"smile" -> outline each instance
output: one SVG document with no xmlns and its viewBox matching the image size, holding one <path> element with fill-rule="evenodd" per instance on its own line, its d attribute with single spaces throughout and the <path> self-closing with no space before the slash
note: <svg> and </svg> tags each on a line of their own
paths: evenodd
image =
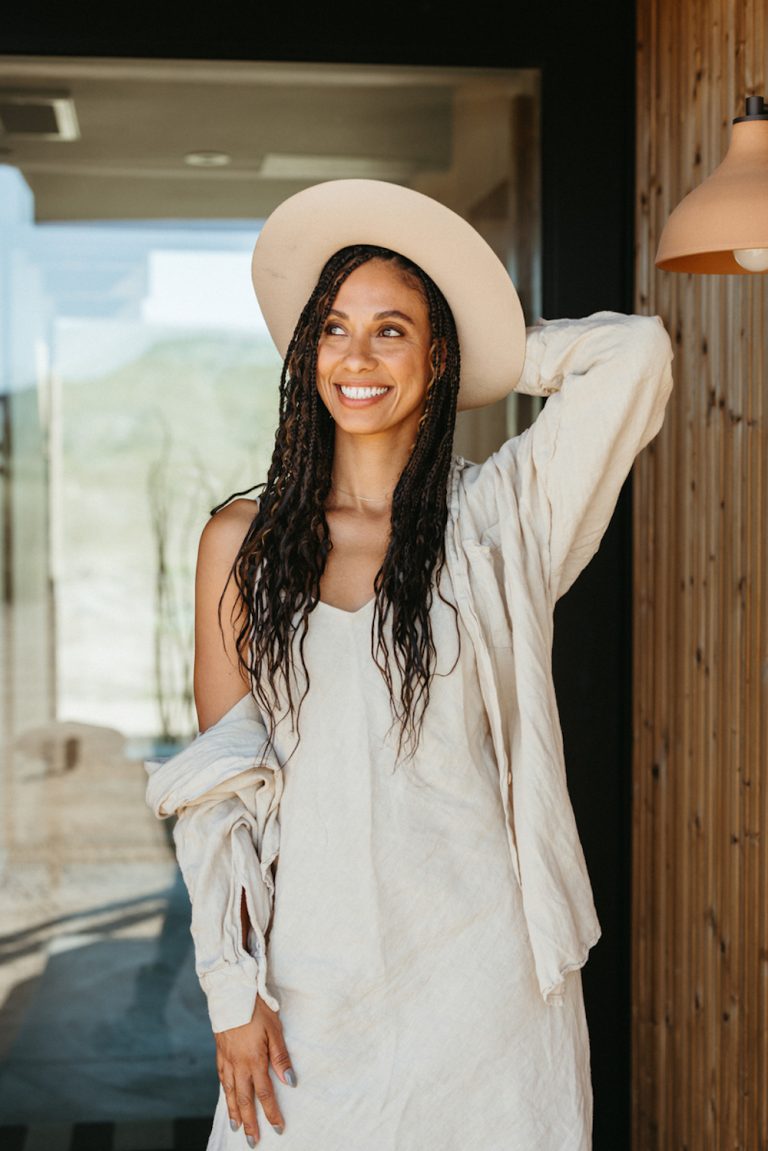
<svg viewBox="0 0 768 1151">
<path fill-rule="evenodd" d="M 339 389 L 345 398 L 353 400 L 361 400 L 370 399 L 384 394 L 390 389 L 380 386 L 361 386 L 339 385 Z"/>
</svg>

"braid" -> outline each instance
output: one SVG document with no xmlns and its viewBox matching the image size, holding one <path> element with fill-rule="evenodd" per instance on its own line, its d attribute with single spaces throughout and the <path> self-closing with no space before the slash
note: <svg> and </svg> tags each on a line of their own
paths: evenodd
<svg viewBox="0 0 768 1151">
<path fill-rule="evenodd" d="M 447 521 L 447 484 L 452 452 L 459 378 L 459 347 L 452 315 L 436 285 L 419 269 L 428 303 L 433 336 L 431 378 L 414 448 L 394 493 L 392 515 L 392 537 L 376 589 L 379 612 L 373 654 L 386 681 L 397 717 L 401 722 L 400 749 L 405 741 L 414 749 L 428 699 L 435 653 L 429 612 L 445 559 L 445 532 Z M 393 657 L 401 679 L 399 706 L 394 703 L 393 683 L 383 625 L 389 613 L 392 618 Z M 409 546 L 396 530 L 395 525 L 411 525 Z M 408 596 L 397 589 L 409 588 Z"/>
<path fill-rule="evenodd" d="M 427 301 L 432 337 L 430 356 L 432 372 L 414 446 L 393 493 L 390 536 L 384 560 L 374 579 L 375 605 L 371 636 L 372 653 L 385 681 L 400 732 L 398 750 L 417 748 L 436 657 L 429 614 L 445 559 L 445 534 L 448 513 L 447 492 L 460 374 L 459 345 L 452 313 L 440 290 L 422 269 L 392 250 L 366 245 L 353 245 L 329 258 L 302 312 L 286 352 L 280 379 L 279 418 L 273 453 L 256 514 L 234 562 L 231 575 L 238 589 L 237 652 L 273 734 L 279 711 L 281 686 L 296 729 L 310 681 L 303 652 L 310 612 L 315 608 L 331 542 L 325 507 L 330 492 L 335 427 L 316 387 L 318 342 L 339 288 L 353 271 L 372 258 L 388 260 L 417 282 Z M 392 651 L 386 633 L 390 623 Z"/>
</svg>

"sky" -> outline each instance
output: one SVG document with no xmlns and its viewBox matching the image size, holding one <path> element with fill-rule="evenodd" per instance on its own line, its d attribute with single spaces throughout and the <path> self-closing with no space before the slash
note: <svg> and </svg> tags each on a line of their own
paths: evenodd
<svg viewBox="0 0 768 1151">
<path fill-rule="evenodd" d="M 227 249 L 215 247 L 219 233 L 204 231 L 204 226 L 189 231 L 153 229 L 149 234 L 116 225 L 85 232 L 81 225 L 57 228 L 58 265 L 57 286 L 59 292 L 55 331 L 54 367 L 62 379 L 91 379 L 114 370 L 135 359 L 160 338 L 175 338 L 180 332 L 239 335 L 268 343 L 272 343 L 252 289 L 250 267 L 254 232 L 227 233 Z M 109 260 L 105 250 L 114 256 L 115 278 L 109 279 Z M 70 297 L 77 302 L 74 310 L 66 307 Z M 96 305 L 89 315 L 88 298 Z M 68 271 L 70 285 L 61 281 Z M 68 253 L 77 251 L 73 260 Z"/>
<path fill-rule="evenodd" d="M 251 286 L 250 270 L 251 250 L 242 252 L 207 250 L 166 250 L 158 248 L 148 253 L 148 292 L 142 304 L 142 318 L 155 325 L 234 329 L 253 334 L 266 335 L 267 331 Z"/>
</svg>

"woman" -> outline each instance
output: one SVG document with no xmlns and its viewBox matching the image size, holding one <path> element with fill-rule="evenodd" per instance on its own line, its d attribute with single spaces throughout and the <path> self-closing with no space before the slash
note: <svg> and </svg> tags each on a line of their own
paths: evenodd
<svg viewBox="0 0 768 1151">
<path fill-rule="evenodd" d="M 672 381 L 670 342 L 659 318 L 600 312 L 581 320 L 541 321 L 526 331 L 515 288 L 491 249 L 465 221 L 427 197 L 385 182 L 331 181 L 289 198 L 267 221 L 254 251 L 254 285 L 271 333 L 285 359 L 275 451 L 259 500 L 234 499 L 219 507 L 202 532 L 197 570 L 195 692 L 201 735 L 167 763 L 149 763 L 148 801 L 160 817 L 175 814 L 176 853 L 191 895 L 196 963 L 216 1038 L 220 1094 L 208 1149 L 261 1145 L 372 1151 L 583 1151 L 591 1145 L 591 1088 L 580 971 L 600 931 L 567 791 L 550 665 L 553 606 L 596 551 L 634 457 L 659 429 Z M 478 466 L 452 456 L 455 411 L 500 399 L 512 389 L 550 396 L 535 424 Z"/>
</svg>

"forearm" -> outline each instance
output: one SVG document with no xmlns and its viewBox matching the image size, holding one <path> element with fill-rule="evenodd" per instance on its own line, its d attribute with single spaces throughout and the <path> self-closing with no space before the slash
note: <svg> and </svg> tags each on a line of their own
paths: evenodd
<svg viewBox="0 0 768 1151">
<path fill-rule="evenodd" d="M 612 391 L 623 386 L 630 388 L 659 374 L 665 359 L 671 359 L 670 341 L 660 317 L 603 310 L 578 318 L 540 319 L 527 329 L 526 356 L 522 373 L 514 388 L 515 392 L 545 397 L 557 393 L 569 378 L 581 380 L 603 364 L 611 370 L 605 377 Z M 604 380 L 601 376 L 596 383 L 602 392 Z"/>
<path fill-rule="evenodd" d="M 267 959 L 265 933 L 271 913 L 272 886 L 268 854 L 260 859 L 254 846 L 252 822 L 246 808 L 233 799 L 187 808 L 181 812 L 173 831 L 177 859 L 189 893 L 192 910 L 190 927 L 195 946 L 195 967 L 207 1000 L 213 1030 L 217 1032 L 248 1022 L 258 993 L 274 1011 L 280 1007 L 267 986 Z M 243 913 L 244 902 L 247 906 L 247 920 Z"/>
<path fill-rule="evenodd" d="M 150 777 L 146 793 L 149 804 L 160 818 L 175 814 L 177 819 L 173 834 L 177 857 L 192 903 L 191 929 L 195 945 L 196 970 L 207 998 L 214 1032 L 239 1025 L 249 1020 L 256 992 L 276 1011 L 279 1005 L 266 987 L 267 966 L 265 934 L 270 919 L 273 889 L 272 866 L 279 848 L 278 808 L 283 785 L 279 763 L 265 750 L 266 733 L 250 696 L 245 698 L 225 717 L 170 760 L 145 762 Z"/>
</svg>

